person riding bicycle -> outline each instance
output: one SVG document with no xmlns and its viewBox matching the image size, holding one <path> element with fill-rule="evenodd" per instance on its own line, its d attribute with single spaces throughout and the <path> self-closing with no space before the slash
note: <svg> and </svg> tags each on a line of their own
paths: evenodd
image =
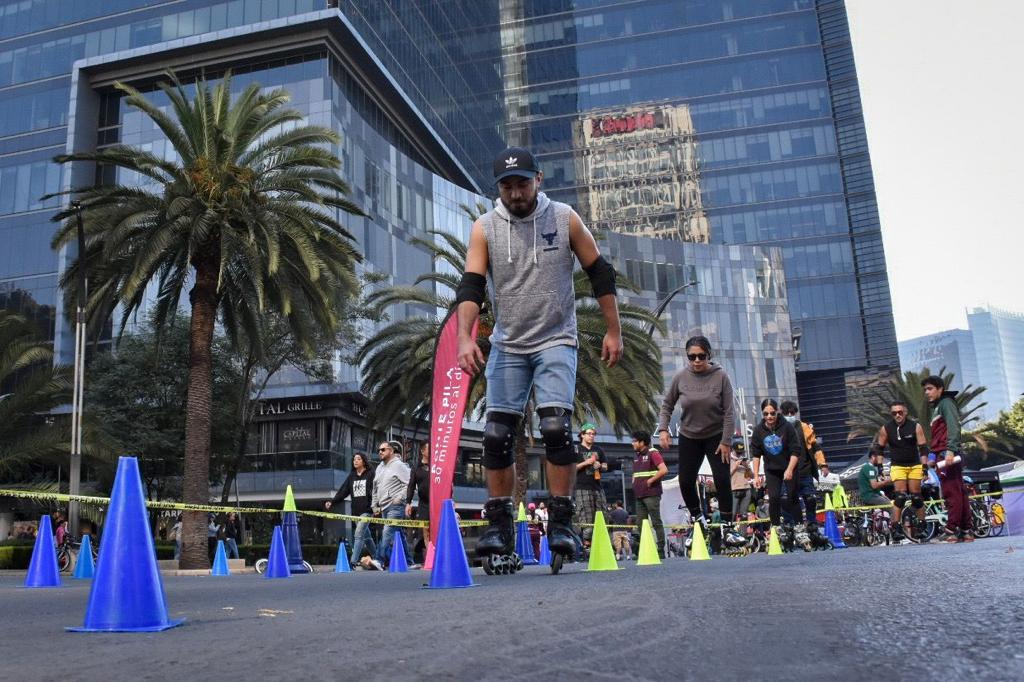
<svg viewBox="0 0 1024 682">
<path fill-rule="evenodd" d="M 924 501 L 921 493 L 922 481 L 925 477 L 924 466 L 927 462 L 927 443 L 922 426 L 908 416 L 908 407 L 903 401 L 895 400 L 888 406 L 892 418 L 880 427 L 877 437 L 878 448 L 883 452 L 888 446 L 891 460 L 890 475 L 895 491 L 894 496 L 895 508 L 893 530 L 897 536 L 905 535 L 901 516 L 904 507 L 909 500 L 919 519 L 924 520 Z"/>
</svg>

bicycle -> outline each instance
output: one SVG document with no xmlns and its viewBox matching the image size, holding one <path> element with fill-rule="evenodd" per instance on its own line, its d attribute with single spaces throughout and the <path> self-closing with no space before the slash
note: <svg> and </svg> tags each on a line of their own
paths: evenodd
<svg viewBox="0 0 1024 682">
<path fill-rule="evenodd" d="M 992 532 L 993 527 L 990 514 L 989 508 L 983 500 L 973 498 L 970 502 L 972 517 L 973 531 L 976 537 L 981 538 L 988 537 Z"/>
<path fill-rule="evenodd" d="M 981 500 L 980 501 L 985 508 L 990 525 L 989 537 L 997 537 L 1001 535 L 1005 529 L 1006 514 L 1005 509 L 1001 502 L 988 497 Z"/>
<path fill-rule="evenodd" d="M 892 543 L 891 515 L 886 509 L 865 509 L 855 513 L 852 524 L 849 518 L 844 518 L 843 539 L 844 544 L 852 547 L 861 546 L 873 546 Z"/>
<path fill-rule="evenodd" d="M 257 560 L 254 565 L 256 573 L 262 575 L 266 570 L 268 563 L 268 559 L 263 558 Z M 316 572 L 313 566 L 304 560 L 302 563 L 307 573 L 314 573 Z"/>
</svg>

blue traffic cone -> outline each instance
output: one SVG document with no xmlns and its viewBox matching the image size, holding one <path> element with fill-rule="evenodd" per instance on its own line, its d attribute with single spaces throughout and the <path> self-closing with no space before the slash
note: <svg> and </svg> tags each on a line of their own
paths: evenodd
<svg viewBox="0 0 1024 682">
<path fill-rule="evenodd" d="M 455 511 L 454 502 L 450 498 L 443 503 L 434 561 L 428 586 L 431 589 L 462 588 L 474 586 Z"/>
<path fill-rule="evenodd" d="M 840 532 L 834 510 L 830 510 L 826 511 L 825 530 L 825 535 L 831 542 L 835 549 L 847 548 L 842 538 L 842 533 Z"/>
<path fill-rule="evenodd" d="M 539 563 L 533 552 L 532 542 L 527 521 L 518 521 L 516 525 L 516 535 L 515 550 L 525 565 L 535 565 Z"/>
<path fill-rule="evenodd" d="M 347 553 L 346 545 L 343 540 L 339 545 L 335 569 L 335 573 L 345 573 L 352 572 L 352 570 Z"/>
<path fill-rule="evenodd" d="M 292 511 L 286 511 L 283 515 L 283 519 L 282 530 L 289 570 L 291 574 L 300 573 L 308 573 L 303 559 L 296 516 L 296 512 Z"/>
<path fill-rule="evenodd" d="M 266 570 L 264 574 L 264 578 L 290 578 L 291 574 L 285 548 L 281 526 L 275 526 L 273 532 Z"/>
<path fill-rule="evenodd" d="M 61 586 L 54 539 L 50 515 L 45 515 L 41 517 L 33 551 L 25 581 L 24 586 L 28 588 L 48 588 Z"/>
<path fill-rule="evenodd" d="M 211 571 L 211 575 L 216 576 L 229 576 L 230 574 L 225 548 L 223 540 L 218 540 L 217 549 L 215 555 L 214 562 Z"/>
<path fill-rule="evenodd" d="M 73 575 L 73 579 L 89 579 L 93 578 L 95 570 L 94 562 L 92 554 L 90 535 L 84 534 L 79 551 Z"/>
<path fill-rule="evenodd" d="M 157 632 L 180 625 L 184 619 L 173 620 L 169 618 L 165 595 L 154 546 L 137 459 L 133 457 L 120 457 L 105 523 L 103 561 L 97 563 L 83 626 L 69 630 L 79 632 Z"/>
<path fill-rule="evenodd" d="M 552 559 L 551 553 L 549 547 L 547 536 L 543 535 L 540 541 L 540 551 L 538 559 L 538 563 L 544 565 L 548 565 L 551 563 Z"/>
<path fill-rule="evenodd" d="M 393 539 L 391 554 L 388 563 L 388 572 L 393 573 L 405 573 L 409 570 L 404 547 L 404 537 L 402 532 L 396 528 Z"/>
</svg>

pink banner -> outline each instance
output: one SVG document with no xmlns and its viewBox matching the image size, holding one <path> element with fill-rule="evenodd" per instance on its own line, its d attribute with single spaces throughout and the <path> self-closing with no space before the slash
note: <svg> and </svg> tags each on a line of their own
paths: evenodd
<svg viewBox="0 0 1024 682">
<path fill-rule="evenodd" d="M 430 532 L 431 542 L 436 544 L 443 502 L 452 496 L 453 478 L 471 377 L 458 366 L 458 321 L 455 307 L 443 321 L 434 356 L 431 413 L 431 429 Z M 472 338 L 476 340 L 477 324 L 472 329 Z"/>
</svg>

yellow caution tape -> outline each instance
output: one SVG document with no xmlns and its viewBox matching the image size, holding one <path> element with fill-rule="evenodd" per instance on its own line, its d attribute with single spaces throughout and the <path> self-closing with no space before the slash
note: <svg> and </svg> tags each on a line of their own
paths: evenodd
<svg viewBox="0 0 1024 682">
<path fill-rule="evenodd" d="M 273 513 L 280 513 L 284 510 L 259 507 L 229 507 L 213 505 L 189 504 L 164 501 L 145 501 L 146 506 L 155 509 L 208 512 L 230 512 L 250 514 Z M 67 502 L 74 501 L 95 505 L 108 505 L 111 498 L 101 497 L 9 489 L 0 489 L 0 497 L 9 497 Z M 296 513 L 336 520 L 344 520 L 400 527 L 423 528 L 430 526 L 427 520 L 400 519 L 389 519 L 341 514 L 314 510 L 303 510 Z M 457 522 L 460 527 L 472 527 L 488 525 L 485 520 L 466 520 Z"/>
<path fill-rule="evenodd" d="M 633 478 L 647 478 L 655 476 L 659 472 L 656 470 L 652 470 L 648 471 L 637 471 L 632 474 Z"/>
</svg>

